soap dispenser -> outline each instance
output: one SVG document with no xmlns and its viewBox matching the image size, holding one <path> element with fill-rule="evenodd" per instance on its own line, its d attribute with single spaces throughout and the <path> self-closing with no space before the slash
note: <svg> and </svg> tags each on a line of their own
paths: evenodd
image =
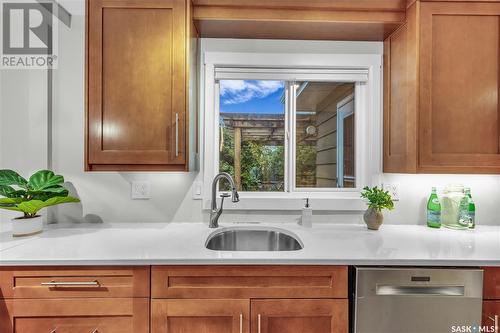
<svg viewBox="0 0 500 333">
<path fill-rule="evenodd" d="M 312 209 L 309 204 L 309 200 L 308 198 L 304 199 L 306 200 L 305 207 L 303 207 L 302 211 L 301 224 L 303 227 L 310 228 L 312 227 Z"/>
</svg>

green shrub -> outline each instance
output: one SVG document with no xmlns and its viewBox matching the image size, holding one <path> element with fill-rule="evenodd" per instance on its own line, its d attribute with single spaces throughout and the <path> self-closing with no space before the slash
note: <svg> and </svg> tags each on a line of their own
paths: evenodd
<svg viewBox="0 0 500 333">
<path fill-rule="evenodd" d="M 394 208 L 394 204 L 392 198 L 388 192 L 376 186 L 371 188 L 366 185 L 361 193 L 361 197 L 368 200 L 368 207 L 374 209 L 379 212 L 380 212 L 384 209 L 392 210 Z"/>
</svg>

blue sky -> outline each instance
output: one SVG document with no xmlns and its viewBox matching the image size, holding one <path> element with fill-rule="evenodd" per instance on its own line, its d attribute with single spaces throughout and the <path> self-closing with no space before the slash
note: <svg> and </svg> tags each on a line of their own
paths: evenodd
<svg viewBox="0 0 500 333">
<path fill-rule="evenodd" d="M 271 114 L 284 113 L 284 106 L 280 100 L 284 90 L 284 81 L 252 80 L 220 80 L 220 113 L 262 113 Z"/>
</svg>

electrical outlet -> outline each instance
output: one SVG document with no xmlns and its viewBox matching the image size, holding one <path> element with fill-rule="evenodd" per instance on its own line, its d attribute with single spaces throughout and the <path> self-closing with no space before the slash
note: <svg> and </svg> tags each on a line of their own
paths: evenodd
<svg viewBox="0 0 500 333">
<path fill-rule="evenodd" d="M 399 184 L 395 183 L 386 183 L 388 184 L 383 184 L 383 189 L 389 193 L 394 201 L 399 201 L 400 199 Z"/>
<path fill-rule="evenodd" d="M 131 190 L 131 198 L 135 200 L 138 199 L 150 199 L 151 197 L 151 185 L 149 181 L 132 181 Z"/>
</svg>

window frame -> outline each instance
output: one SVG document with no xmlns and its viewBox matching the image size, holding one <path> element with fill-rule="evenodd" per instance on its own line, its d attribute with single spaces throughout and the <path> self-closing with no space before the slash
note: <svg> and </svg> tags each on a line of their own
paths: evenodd
<svg viewBox="0 0 500 333">
<path fill-rule="evenodd" d="M 382 121 L 381 112 L 382 95 L 381 88 L 381 70 L 382 60 L 380 55 L 366 54 L 343 55 L 339 54 L 291 54 L 212 52 L 205 52 L 203 56 L 202 87 L 204 92 L 202 136 L 204 149 L 202 153 L 203 195 L 203 209 L 210 209 L 210 191 L 212 180 L 219 170 L 219 155 L 218 151 L 219 135 L 219 86 L 216 82 L 216 69 L 233 66 L 248 69 L 278 69 L 285 68 L 306 73 L 309 68 L 314 72 L 326 71 L 332 78 L 328 81 L 336 82 L 341 81 L 331 72 L 348 74 L 359 69 L 366 70 L 368 74 L 366 82 L 350 81 L 345 76 L 343 82 L 353 82 L 355 86 L 354 99 L 356 116 L 355 120 L 356 188 L 297 188 L 295 182 L 295 136 L 287 131 L 285 135 L 285 159 L 293 159 L 285 161 L 285 192 L 240 192 L 241 201 L 237 204 L 227 203 L 225 208 L 240 210 L 276 210 L 279 203 L 279 210 L 296 210 L 301 208 L 303 198 L 310 198 L 314 210 L 328 210 L 359 211 L 365 209 L 364 202 L 358 197 L 363 186 L 377 183 L 381 168 Z M 285 121 L 289 128 L 295 125 L 295 111 L 291 114 L 287 110 L 296 108 L 285 105 Z M 287 102 L 296 100 L 289 97 L 295 96 L 296 82 L 286 83 L 285 92 L 288 96 Z M 299 79 L 288 81 L 318 81 L 325 82 L 325 75 L 313 75 L 307 80 L 307 75 L 302 74 Z M 259 79 L 259 76 L 242 75 L 233 79 Z M 273 80 L 283 80 L 278 77 Z"/>
<path fill-rule="evenodd" d="M 285 166 L 284 173 L 284 191 L 267 191 L 257 192 L 239 191 L 240 197 L 252 197 L 252 195 L 259 196 L 263 194 L 271 193 L 282 194 L 290 191 L 288 186 L 290 174 L 287 167 L 289 162 L 289 133 L 287 132 L 289 119 L 290 118 L 288 110 L 289 106 L 289 96 L 285 97 L 284 114 L 284 128 L 285 132 L 284 145 L 284 162 Z M 219 127 L 220 121 L 220 80 L 216 80 L 214 83 L 214 95 L 215 101 L 213 110 L 215 119 Z M 215 162 L 214 170 L 218 171 L 213 174 L 214 178 L 220 169 L 219 162 L 220 153 L 216 153 L 214 158 Z M 219 147 L 220 141 L 220 131 L 218 126 L 215 134 L 216 138 L 215 144 Z M 288 95 L 290 87 L 289 88 L 290 82 L 285 81 L 284 93 Z M 232 79 L 223 79 L 227 81 Z M 240 80 L 239 78 L 234 80 Z"/>
<path fill-rule="evenodd" d="M 331 195 L 338 192 L 360 192 L 362 188 L 358 185 L 365 183 L 365 176 L 362 169 L 357 169 L 357 162 L 356 164 L 355 175 L 356 187 L 352 188 L 336 187 L 311 188 L 297 187 L 296 182 L 296 123 L 296 113 L 297 111 L 295 105 L 290 109 L 292 118 L 289 125 L 293 129 L 289 136 L 291 147 L 291 159 L 289 169 L 292 178 L 291 183 L 292 184 L 290 192 L 307 194 L 326 193 Z M 342 103 L 348 98 L 354 99 L 355 104 L 354 113 L 357 110 L 356 97 L 361 98 L 361 85 L 359 82 L 347 81 L 342 81 L 345 83 L 354 83 L 354 93 L 341 100 L 338 104 Z M 361 114 L 360 117 L 355 117 L 355 135 L 362 125 L 365 115 Z M 355 140 L 355 160 L 363 157 L 358 155 L 358 150 L 362 147 L 358 147 L 358 140 Z M 329 80 L 316 80 L 311 82 L 341 82 L 337 80 L 327 81 Z M 293 89 L 290 96 L 296 96 L 297 84 Z M 292 101 L 295 102 L 296 98 Z"/>
<path fill-rule="evenodd" d="M 343 120 L 349 116 L 357 114 L 354 107 L 352 112 L 341 112 L 339 117 L 339 111 L 342 107 L 346 105 L 352 101 L 354 101 L 354 94 L 352 94 L 337 103 L 337 147 L 343 147 L 344 143 L 344 139 L 343 135 L 344 131 Z M 344 170 L 343 172 L 344 167 L 343 162 L 344 158 L 344 154 L 343 149 L 337 149 L 337 165 L 338 163 L 337 172 L 337 179 L 340 179 L 343 187 Z M 356 169 L 354 177 L 356 183 Z M 355 162 L 355 167 L 357 164 Z M 339 161 L 341 161 L 339 165 Z M 356 122 L 356 116 L 355 119 Z M 356 146 L 355 149 L 356 152 Z"/>
</svg>

